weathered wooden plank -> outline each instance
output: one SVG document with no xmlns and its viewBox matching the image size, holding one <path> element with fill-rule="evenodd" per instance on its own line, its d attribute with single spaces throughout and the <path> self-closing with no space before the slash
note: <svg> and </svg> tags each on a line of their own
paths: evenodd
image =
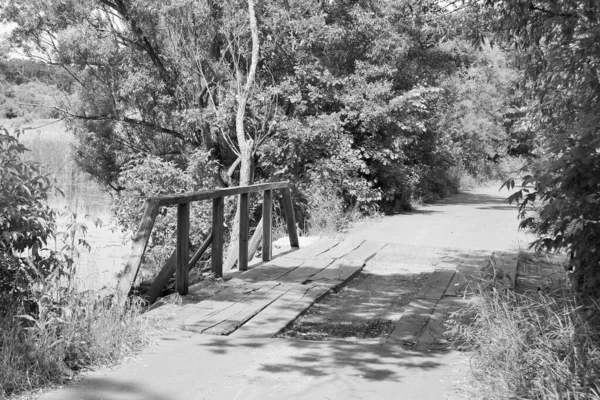
<svg viewBox="0 0 600 400">
<path fill-rule="evenodd" d="M 415 298 L 420 299 L 424 299 L 439 300 L 443 296 L 451 281 L 455 274 L 455 270 L 441 269 L 436 269 L 428 280 L 415 297 Z"/>
<path fill-rule="evenodd" d="M 341 258 L 345 256 L 351 252 L 359 247 L 365 241 L 362 239 L 358 239 L 351 238 L 343 240 L 333 247 L 319 255 L 320 257 L 335 258 Z"/>
<path fill-rule="evenodd" d="M 153 226 L 158 213 L 159 205 L 156 201 L 148 200 L 146 206 L 140 225 L 132 243 L 131 253 L 123 269 L 117 275 L 118 280 L 116 290 L 118 295 L 125 299 L 131 288 L 133 282 L 137 276 L 146 247 L 148 243 Z"/>
<path fill-rule="evenodd" d="M 158 296 L 168 282 L 174 274 L 176 269 L 176 249 L 168 259 L 163 267 L 144 296 L 144 300 L 151 304 L 155 302 Z M 207 237 L 198 250 L 193 255 L 189 263 L 189 270 L 191 270 L 205 252 L 212 241 L 212 231 L 210 231 Z"/>
<path fill-rule="evenodd" d="M 299 247 L 299 244 L 293 204 L 291 195 L 291 191 L 289 187 L 285 187 L 287 188 L 282 189 L 283 197 L 283 201 L 287 226 L 288 230 L 288 234 L 290 239 L 290 247 Z"/>
<path fill-rule="evenodd" d="M 437 300 L 421 299 L 416 299 L 411 301 L 397 323 L 395 328 L 383 345 L 399 345 L 412 347 L 416 345 L 420 336 L 427 325 L 432 314 L 437 304 Z"/>
<path fill-rule="evenodd" d="M 208 190 L 171 195 L 165 195 L 155 196 L 151 199 L 156 202 L 161 206 L 168 205 L 172 205 L 197 201 L 215 199 L 227 196 L 237 195 L 245 193 L 250 193 L 276 189 L 284 189 L 289 188 L 289 182 L 276 182 L 274 183 L 267 183 L 247 186 Z"/>
<path fill-rule="evenodd" d="M 171 278 L 175 272 L 176 268 L 176 258 L 177 250 L 174 250 L 170 256 L 167 260 L 150 287 L 144 296 L 144 299 L 151 304 L 154 302 L 164 287 L 168 282 Z"/>
<path fill-rule="evenodd" d="M 417 341 L 416 346 L 414 346 L 414 351 L 442 350 L 449 345 L 448 341 L 444 338 L 444 333 L 447 329 L 444 324 L 444 323 L 452 312 L 456 311 L 467 302 L 459 298 L 444 298 L 437 303 L 426 325 Z"/>
<path fill-rule="evenodd" d="M 272 190 L 264 190 L 263 207 L 263 215 L 262 224 L 257 225 L 262 227 L 263 238 L 262 241 L 263 244 L 262 249 L 262 257 L 263 261 L 268 261 L 272 260 L 273 256 L 272 251 L 272 204 L 273 194 Z"/>
<path fill-rule="evenodd" d="M 243 273 L 237 277 L 230 280 L 228 283 L 235 286 L 242 285 L 249 282 L 264 281 L 277 281 L 282 276 L 288 273 L 292 270 L 300 266 L 304 261 L 300 259 L 294 259 L 286 257 L 278 257 L 272 261 Z"/>
<path fill-rule="evenodd" d="M 266 338 L 274 336 L 295 320 L 304 312 L 328 293 L 330 289 L 321 285 L 294 285 L 294 286 L 254 317 L 230 335 L 236 337 L 259 338 Z"/>
<path fill-rule="evenodd" d="M 224 290 L 211 298 L 198 304 L 202 307 L 186 318 L 183 324 L 185 329 L 197 332 L 203 332 L 228 320 L 236 321 L 250 318 L 272 302 L 285 292 L 278 290 L 273 290 L 281 284 L 275 282 L 260 282 L 262 283 L 240 288 L 232 288 Z M 214 334 L 228 334 L 227 330 L 230 325 L 223 325 L 222 327 L 208 332 Z"/>
<path fill-rule="evenodd" d="M 208 234 L 206 238 L 199 249 L 196 251 L 190 260 L 189 265 L 189 269 L 191 270 L 199 260 L 205 252 L 210 244 L 212 243 L 212 229 Z"/>
<path fill-rule="evenodd" d="M 362 270 L 365 264 L 363 261 L 338 259 L 323 270 L 305 281 L 306 284 L 310 283 L 314 284 L 323 285 L 333 289 L 340 287 L 350 280 Z"/>
<path fill-rule="evenodd" d="M 315 258 L 338 244 L 339 240 L 331 238 L 320 238 L 317 242 L 307 247 L 303 247 L 303 248 L 296 251 L 293 251 L 286 255 L 287 258 L 303 259 L 304 260 L 312 258 Z"/>
<path fill-rule="evenodd" d="M 176 290 L 181 295 L 186 295 L 188 291 L 189 265 L 189 212 L 190 208 L 189 203 L 178 204 L 177 223 L 176 263 Z"/>
<path fill-rule="evenodd" d="M 252 260 L 262 240 L 263 236 L 263 219 L 261 218 L 250 240 L 249 244 L 248 255 L 248 260 Z"/>
<path fill-rule="evenodd" d="M 221 313 L 215 315 L 212 321 L 223 320 L 213 324 L 210 319 L 205 322 L 212 325 L 201 332 L 205 334 L 218 335 L 229 335 L 245 323 L 250 320 L 287 292 L 288 288 L 283 288 L 279 286 L 260 292 L 256 292 L 249 296 L 241 302 L 239 302 Z"/>
<path fill-rule="evenodd" d="M 297 283 L 301 283 L 309 279 L 313 276 L 317 274 L 327 267 L 335 261 L 335 259 L 322 257 L 320 256 L 319 258 L 313 259 L 308 260 L 304 262 L 298 267 L 290 271 L 281 277 L 277 278 L 277 281 L 284 282 Z"/>
<path fill-rule="evenodd" d="M 223 277 L 223 267 L 224 225 L 224 197 L 220 197 L 213 199 L 213 213 L 212 218 L 213 234 L 212 245 L 211 268 L 212 272 L 218 277 Z"/>
<path fill-rule="evenodd" d="M 238 269 L 245 272 L 248 268 L 248 249 L 249 227 L 249 205 L 248 203 L 249 197 L 248 193 L 241 193 L 239 199 L 240 215 L 238 249 Z"/>
<path fill-rule="evenodd" d="M 365 241 L 354 250 L 341 258 L 343 259 L 353 261 L 357 261 L 366 262 L 376 255 L 375 254 L 386 246 L 386 243 L 384 242 Z"/>
</svg>

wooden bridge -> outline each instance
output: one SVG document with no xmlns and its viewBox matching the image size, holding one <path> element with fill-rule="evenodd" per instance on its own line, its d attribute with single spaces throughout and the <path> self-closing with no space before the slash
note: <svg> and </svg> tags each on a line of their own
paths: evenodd
<svg viewBox="0 0 600 400">
<path fill-rule="evenodd" d="M 283 182 L 222 189 L 168 196 L 159 196 L 149 199 L 140 228 L 133 243 L 132 252 L 125 271 L 133 278 L 137 274 L 159 206 L 178 205 L 176 250 L 161 271 L 145 297 L 151 304 L 167 282 L 175 273 L 177 293 L 183 295 L 183 305 L 176 307 L 163 304 L 152 312 L 160 314 L 174 325 L 196 333 L 253 337 L 271 337 L 277 334 L 311 306 L 315 302 L 344 285 L 361 271 L 370 259 L 394 254 L 393 246 L 383 242 L 364 240 L 322 238 L 311 246 L 299 248 L 289 183 Z M 442 322 L 448 314 L 459 306 L 475 280 L 491 268 L 500 268 L 508 278 L 509 285 L 514 284 L 516 272 L 516 255 L 479 251 L 453 251 L 446 254 L 434 254 L 436 267 L 429 280 L 408 306 L 387 343 L 408 345 L 417 350 L 441 341 Z M 238 271 L 228 276 L 227 282 L 214 296 L 202 292 L 202 284 L 188 286 L 189 269 L 212 244 L 211 270 L 216 276 L 223 276 L 223 214 L 224 196 L 239 195 L 240 218 Z M 189 204 L 194 201 L 213 201 L 213 231 L 190 259 L 188 250 L 189 234 Z M 290 247 L 274 255 L 271 242 L 273 190 L 281 190 L 289 235 Z M 259 228 L 252 239 L 248 239 L 248 195 L 263 191 L 263 213 L 262 232 Z M 249 269 L 248 258 L 261 239 L 263 244 L 262 262 L 256 263 Z M 423 254 L 436 253 L 437 250 L 423 249 Z"/>
</svg>

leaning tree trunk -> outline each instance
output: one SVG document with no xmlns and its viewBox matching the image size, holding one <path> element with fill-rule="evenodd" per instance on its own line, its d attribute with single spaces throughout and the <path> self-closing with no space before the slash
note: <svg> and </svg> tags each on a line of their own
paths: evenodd
<svg viewBox="0 0 600 400">
<path fill-rule="evenodd" d="M 239 186 L 245 186 L 251 184 L 253 167 L 252 162 L 254 147 L 254 143 L 252 139 L 247 138 L 244 128 L 245 111 L 250 91 L 254 83 L 259 56 L 259 41 L 257 23 L 254 6 L 254 0 L 248 0 L 248 14 L 250 23 L 252 42 L 251 64 L 246 79 L 245 85 L 242 85 L 242 73 L 238 65 L 236 73 L 238 92 L 238 99 L 236 119 L 236 134 L 240 152 L 240 175 Z M 239 249 L 238 237 L 240 214 L 239 201 L 231 233 L 230 245 L 227 258 L 224 266 L 224 270 L 231 269 L 237 260 Z"/>
</svg>

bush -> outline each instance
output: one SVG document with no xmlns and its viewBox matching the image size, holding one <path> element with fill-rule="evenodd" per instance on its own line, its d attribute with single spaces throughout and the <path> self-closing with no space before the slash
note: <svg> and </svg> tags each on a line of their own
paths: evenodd
<svg viewBox="0 0 600 400">
<path fill-rule="evenodd" d="M 538 250 L 557 251 L 567 251 L 571 254 L 570 266 L 574 287 L 584 295 L 600 297 L 600 155 L 597 150 L 598 140 L 597 135 L 582 130 L 581 136 L 575 141 L 571 149 L 548 163 L 542 164 L 530 175 L 525 176 L 522 183 L 523 189 L 517 191 L 507 199 L 510 203 L 515 202 L 520 206 L 521 227 L 533 230 L 539 238 L 530 245 Z M 539 214 L 530 216 L 531 205 L 538 206 Z M 514 188 L 515 179 L 510 179 L 504 184 L 509 188 Z"/>
<path fill-rule="evenodd" d="M 8 252 L 19 252 L 32 248 L 35 254 L 41 246 L 45 245 L 46 241 L 55 229 L 55 213 L 45 203 L 52 188 L 50 176 L 44 173 L 40 165 L 33 163 L 22 161 L 23 154 L 28 150 L 18 141 L 17 137 L 10 135 L 6 129 L 0 127 L 0 250 Z"/>
<path fill-rule="evenodd" d="M 140 225 L 146 199 L 155 195 L 184 193 L 214 187 L 213 177 L 214 165 L 209 160 L 208 154 L 203 152 L 195 152 L 187 169 L 182 169 L 173 162 L 164 161 L 157 157 L 148 155 L 141 156 L 129 162 L 119 176 L 119 183 L 124 189 L 114 197 L 111 207 L 117 221 L 124 231 L 134 234 Z M 177 225 L 176 209 L 172 207 L 162 207 L 156 219 L 145 255 L 146 262 L 144 266 L 145 272 L 151 275 L 157 271 L 175 248 L 176 242 L 174 237 Z M 210 202 L 195 202 L 191 204 L 190 217 L 190 238 L 197 244 L 202 242 L 212 227 L 212 210 Z"/>
</svg>

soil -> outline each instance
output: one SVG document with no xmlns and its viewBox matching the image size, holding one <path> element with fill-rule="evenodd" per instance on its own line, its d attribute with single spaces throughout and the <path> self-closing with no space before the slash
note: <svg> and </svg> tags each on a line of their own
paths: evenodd
<svg viewBox="0 0 600 400">
<path fill-rule="evenodd" d="M 402 313 L 424 284 L 430 278 L 431 273 L 409 274 L 389 274 L 367 266 L 363 272 L 337 293 L 333 293 L 314 305 L 302 316 L 277 336 L 307 340 L 328 341 L 339 341 L 361 343 L 381 343 L 385 341 L 394 328 Z"/>
</svg>

